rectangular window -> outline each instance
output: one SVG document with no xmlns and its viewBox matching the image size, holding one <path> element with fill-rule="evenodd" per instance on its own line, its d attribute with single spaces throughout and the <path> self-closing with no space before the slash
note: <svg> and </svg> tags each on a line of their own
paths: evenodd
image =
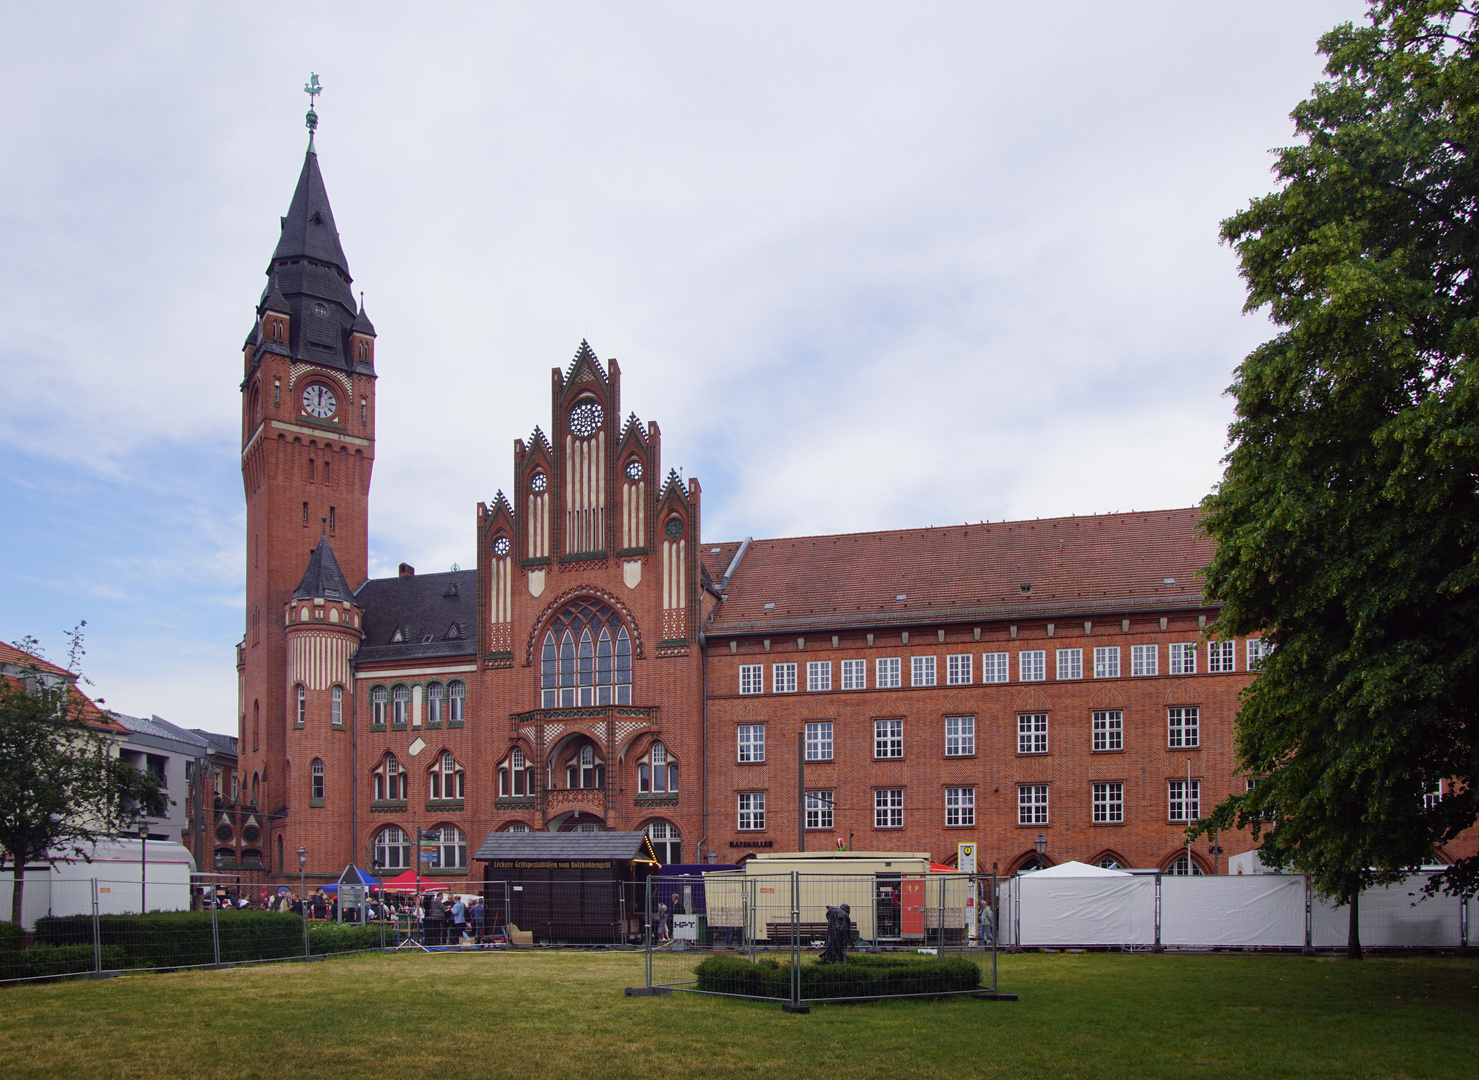
<svg viewBox="0 0 1479 1080">
<path fill-rule="evenodd" d="M 1045 670 L 1046 650 L 1025 650 L 1018 653 L 1018 673 L 1019 681 L 1044 681 L 1046 677 Z"/>
<path fill-rule="evenodd" d="M 875 684 L 877 688 L 896 688 L 901 686 L 901 662 L 899 658 L 877 658 L 876 663 L 876 677 Z"/>
<path fill-rule="evenodd" d="M 1261 639 L 1248 639 L 1246 644 L 1247 648 L 1247 659 L 1246 670 L 1253 671 L 1261 669 L 1264 661 L 1271 651 L 1271 646 L 1267 644 Z"/>
<path fill-rule="evenodd" d="M 738 730 L 738 761 L 742 763 L 756 763 L 765 761 L 765 725 L 739 725 Z"/>
<path fill-rule="evenodd" d="M 946 788 L 946 808 L 945 825 L 949 827 L 974 825 L 974 800 L 975 790 L 972 786 L 960 788 Z"/>
<path fill-rule="evenodd" d="M 1235 659 L 1235 641 L 1213 641 L 1208 643 L 1208 672 L 1213 673 L 1225 673 L 1234 671 Z"/>
<path fill-rule="evenodd" d="M 1093 783 L 1093 796 L 1092 819 L 1095 824 L 1109 824 L 1124 823 L 1124 805 L 1123 790 L 1124 786 L 1122 782 Z"/>
<path fill-rule="evenodd" d="M 1083 675 L 1083 651 L 1080 647 L 1056 650 L 1056 679 L 1061 680 L 1081 679 Z"/>
<path fill-rule="evenodd" d="M 970 756 L 975 754 L 975 717 L 949 717 L 945 719 L 946 733 L 946 756 Z"/>
<path fill-rule="evenodd" d="M 902 720 L 896 719 L 875 721 L 875 759 L 901 758 L 903 754 L 902 745 Z"/>
<path fill-rule="evenodd" d="M 1132 677 L 1158 675 L 1158 646 L 1154 644 L 1136 645 L 1131 647 L 1132 657 Z"/>
<path fill-rule="evenodd" d="M 1172 707 L 1168 709 L 1168 747 L 1173 748 L 1194 748 L 1199 746 L 1199 707 Z"/>
<path fill-rule="evenodd" d="M 793 662 L 788 663 L 776 663 L 772 665 L 772 693 L 794 693 L 797 689 L 797 665 Z"/>
<path fill-rule="evenodd" d="M 1175 822 L 1191 822 L 1200 817 L 1200 780 L 1171 780 L 1168 784 L 1168 812 L 1169 820 Z"/>
<path fill-rule="evenodd" d="M 1196 655 L 1197 647 L 1195 643 L 1172 643 L 1170 647 L 1170 674 L 1175 675 L 1195 674 L 1197 669 L 1196 664 Z"/>
<path fill-rule="evenodd" d="M 763 692 L 763 664 L 740 665 L 740 694 L 759 694 Z"/>
<path fill-rule="evenodd" d="M 343 726 L 343 709 L 344 687 L 336 685 L 331 690 L 331 724 L 338 726 Z"/>
<path fill-rule="evenodd" d="M 1048 823 L 1048 785 L 1019 785 L 1018 790 L 1018 825 L 1044 825 Z"/>
<path fill-rule="evenodd" d="M 740 792 L 738 796 L 738 830 L 743 831 L 763 831 L 765 827 L 765 792 Z"/>
<path fill-rule="evenodd" d="M 807 791 L 805 795 L 806 803 L 806 822 L 805 827 L 809 830 L 831 830 L 833 826 L 833 814 L 834 806 L 833 793 L 829 791 Z"/>
<path fill-rule="evenodd" d="M 915 656 L 911 658 L 911 686 L 936 686 L 936 656 Z"/>
<path fill-rule="evenodd" d="M 861 659 L 842 661 L 842 690 L 866 690 L 866 661 Z"/>
<path fill-rule="evenodd" d="M 1005 652 L 983 653 L 982 678 L 983 683 L 1005 683 L 1009 681 L 1009 654 Z"/>
<path fill-rule="evenodd" d="M 1123 751 L 1123 710 L 1097 710 L 1092 713 L 1092 747 L 1094 751 Z"/>
<path fill-rule="evenodd" d="M 1048 713 L 1025 713 L 1018 716 L 1018 753 L 1046 753 L 1048 749 Z"/>
<path fill-rule="evenodd" d="M 1094 647 L 1094 678 L 1118 678 L 1120 674 L 1120 647 Z"/>
<path fill-rule="evenodd" d="M 322 801 L 324 797 L 325 785 L 325 768 L 322 760 L 316 759 L 312 762 L 311 771 L 311 798 Z"/>
<path fill-rule="evenodd" d="M 902 828 L 902 789 L 879 789 L 874 791 L 875 821 L 875 828 Z"/>
<path fill-rule="evenodd" d="M 971 684 L 973 680 L 973 658 L 971 654 L 952 654 L 947 657 L 947 685 L 964 685 Z"/>
<path fill-rule="evenodd" d="M 823 692 L 832 690 L 832 667 L 830 661 L 809 661 L 807 665 L 807 692 Z"/>
<path fill-rule="evenodd" d="M 805 726 L 805 761 L 824 761 L 833 759 L 833 722 L 807 722 Z"/>
<path fill-rule="evenodd" d="M 1443 781 L 1439 781 L 1432 788 L 1425 791 L 1423 797 L 1424 808 L 1429 810 L 1437 808 L 1444 798 Z"/>
</svg>

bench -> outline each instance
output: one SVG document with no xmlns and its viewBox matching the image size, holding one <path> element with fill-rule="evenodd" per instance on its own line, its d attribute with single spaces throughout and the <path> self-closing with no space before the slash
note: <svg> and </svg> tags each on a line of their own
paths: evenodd
<svg viewBox="0 0 1479 1080">
<path fill-rule="evenodd" d="M 792 923 L 788 921 L 771 921 L 766 923 L 766 939 L 768 944 L 789 946 L 793 944 L 793 931 L 799 935 L 800 944 L 804 947 L 808 947 L 814 942 L 823 942 L 826 938 L 828 926 L 827 921 Z M 849 921 L 849 946 L 857 940 L 858 933 L 856 921 Z"/>
</svg>

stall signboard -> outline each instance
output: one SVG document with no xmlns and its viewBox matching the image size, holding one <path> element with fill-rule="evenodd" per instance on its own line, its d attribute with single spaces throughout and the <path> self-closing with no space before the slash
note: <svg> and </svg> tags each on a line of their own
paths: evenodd
<svg viewBox="0 0 1479 1080">
<path fill-rule="evenodd" d="M 673 930 L 673 938 L 696 943 L 698 939 L 698 927 L 699 917 L 695 915 L 686 915 L 681 914 L 673 916 L 672 922 Z"/>
</svg>

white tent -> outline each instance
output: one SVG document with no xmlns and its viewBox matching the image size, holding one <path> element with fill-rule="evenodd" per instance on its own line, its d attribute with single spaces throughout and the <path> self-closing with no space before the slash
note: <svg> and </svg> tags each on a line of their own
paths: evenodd
<svg viewBox="0 0 1479 1080">
<path fill-rule="evenodd" d="M 1051 878 L 1078 878 L 1123 877 L 1133 876 L 1125 872 L 1070 860 L 1044 869 L 1029 872 L 1034 879 Z"/>
</svg>

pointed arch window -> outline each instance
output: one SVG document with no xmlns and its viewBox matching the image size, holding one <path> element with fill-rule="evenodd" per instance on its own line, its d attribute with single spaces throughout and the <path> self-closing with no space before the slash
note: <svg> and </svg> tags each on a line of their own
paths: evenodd
<svg viewBox="0 0 1479 1080">
<path fill-rule="evenodd" d="M 521 748 L 515 747 L 499 769 L 499 796 L 520 798 L 534 795 L 534 771 L 528 765 L 526 757 Z"/>
<path fill-rule="evenodd" d="M 321 805 L 325 795 L 325 768 L 323 760 L 315 757 L 311 764 L 311 788 L 310 797 Z"/>
<path fill-rule="evenodd" d="M 450 751 L 444 751 L 429 771 L 429 799 L 434 800 L 460 800 L 464 798 L 464 772 Z"/>
<path fill-rule="evenodd" d="M 408 778 L 394 754 L 387 753 L 374 773 L 374 801 L 379 802 L 404 802 L 408 800 Z"/>
<path fill-rule="evenodd" d="M 664 743 L 659 741 L 652 744 L 647 754 L 638 764 L 638 793 L 676 793 L 678 789 L 678 763 L 671 758 Z"/>
<path fill-rule="evenodd" d="M 573 604 L 557 616 L 546 633 L 541 650 L 541 706 L 547 708 L 566 708 L 615 704 L 622 705 L 631 703 L 631 638 L 624 622 L 610 607 L 591 600 L 581 600 Z"/>
<path fill-rule="evenodd" d="M 580 788 L 587 789 L 605 787 L 605 763 L 596 753 L 594 747 L 586 742 L 566 763 L 566 787 L 572 789 Z"/>
</svg>

